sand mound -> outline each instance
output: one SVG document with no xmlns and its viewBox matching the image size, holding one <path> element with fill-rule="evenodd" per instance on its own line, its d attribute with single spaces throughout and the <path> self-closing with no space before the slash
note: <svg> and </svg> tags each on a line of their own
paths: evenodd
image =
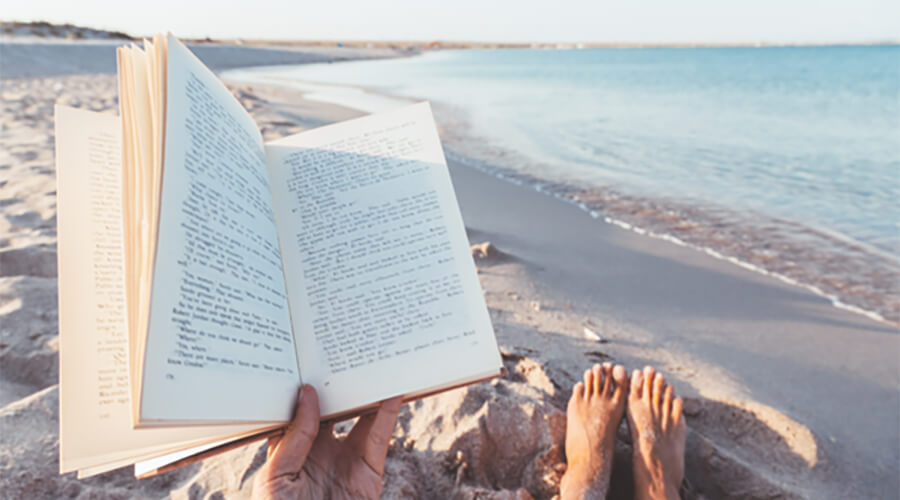
<svg viewBox="0 0 900 500">
<path fill-rule="evenodd" d="M 689 433 L 686 454 L 686 473 L 709 498 L 736 499 L 803 498 L 804 480 L 819 461 L 819 451 L 815 438 L 807 428 L 772 408 L 748 402 L 724 402 L 690 398 L 686 401 L 685 406 L 692 432 Z"/>
<path fill-rule="evenodd" d="M 459 389 L 407 405 L 402 409 L 390 448 L 385 471 L 383 498 L 514 499 L 549 499 L 558 494 L 559 481 L 565 471 L 564 440 L 566 423 L 563 405 L 567 396 L 539 364 L 528 358 L 509 354 L 503 356 L 509 375 L 491 382 Z M 265 459 L 265 444 L 257 443 L 149 480 L 136 481 L 127 468 L 80 482 L 72 475 L 58 476 L 57 389 L 54 385 L 5 406 L 0 412 L 0 490 L 14 497 L 120 498 L 138 496 L 188 498 L 244 498 L 250 495 L 253 475 Z M 687 458 L 687 480 L 683 490 L 683 498 L 800 498 L 795 485 L 774 474 L 807 469 L 804 455 L 791 449 L 808 445 L 802 429 L 780 419 L 781 430 L 794 437 L 787 439 L 759 417 L 764 411 L 705 400 L 692 400 Z M 631 498 L 630 444 L 625 424 L 619 430 L 611 498 Z M 739 444 L 740 453 L 720 444 L 719 440 Z M 349 423 L 337 427 L 346 432 Z"/>
<path fill-rule="evenodd" d="M 551 498 L 558 493 L 559 481 L 566 469 L 563 445 L 566 425 L 564 403 L 567 397 L 539 364 L 525 357 L 505 353 L 504 358 L 509 375 L 494 382 L 461 389 L 415 403 L 403 410 L 389 455 L 385 478 L 384 498 L 477 498 L 500 499 Z M 693 403 L 687 454 L 687 478 L 682 489 L 683 498 L 800 498 L 799 486 L 786 475 L 810 469 L 806 454 L 814 442 L 809 431 L 773 411 L 695 398 Z M 630 462 L 631 448 L 627 427 L 623 424 L 619 429 L 610 499 L 629 499 L 633 497 Z"/>
<path fill-rule="evenodd" d="M 385 477 L 385 497 L 392 498 L 550 498 L 557 492 L 559 480 L 565 470 L 564 459 L 565 413 L 559 406 L 555 387 L 540 366 L 528 359 L 507 357 L 506 364 L 510 374 L 502 379 L 453 391 L 410 404 L 402 411 L 389 455 L 390 466 Z"/>
</svg>

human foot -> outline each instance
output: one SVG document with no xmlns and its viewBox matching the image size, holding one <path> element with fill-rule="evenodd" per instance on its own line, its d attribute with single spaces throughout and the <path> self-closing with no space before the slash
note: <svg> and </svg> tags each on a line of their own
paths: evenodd
<svg viewBox="0 0 900 500">
<path fill-rule="evenodd" d="M 568 468 L 561 482 L 561 495 L 564 500 L 575 499 L 605 499 L 609 485 L 615 442 L 616 431 L 624 415 L 628 383 L 627 371 L 620 365 L 613 366 L 608 362 L 585 371 L 583 381 L 575 384 L 567 409 L 567 426 L 565 446 Z"/>
<path fill-rule="evenodd" d="M 684 457 L 686 434 L 686 426 L 682 414 L 682 401 L 673 395 L 673 388 L 667 385 L 662 374 L 657 373 L 648 365 L 643 372 L 636 370 L 632 374 L 628 399 L 627 417 L 633 445 L 633 464 L 635 488 L 635 498 L 641 500 L 678 499 L 680 486 L 684 475 Z"/>
</svg>

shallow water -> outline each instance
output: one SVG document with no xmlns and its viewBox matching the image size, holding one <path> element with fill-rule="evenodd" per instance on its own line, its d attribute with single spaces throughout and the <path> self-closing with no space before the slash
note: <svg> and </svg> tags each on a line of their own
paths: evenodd
<svg viewBox="0 0 900 500">
<path fill-rule="evenodd" d="M 243 77 L 362 86 L 386 93 L 434 100 L 450 154 L 510 179 L 534 185 L 575 202 L 596 215 L 709 251 L 817 288 L 819 292 L 897 321 L 900 317 L 896 294 L 900 275 L 900 51 L 900 46 L 864 47 L 745 48 L 446 51 L 402 59 L 249 70 Z M 364 98 L 352 89 L 316 88 L 316 96 L 370 111 Z"/>
</svg>

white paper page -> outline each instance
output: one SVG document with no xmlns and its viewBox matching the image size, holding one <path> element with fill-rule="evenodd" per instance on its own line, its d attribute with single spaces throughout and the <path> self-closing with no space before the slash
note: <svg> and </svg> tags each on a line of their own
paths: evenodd
<svg viewBox="0 0 900 500">
<path fill-rule="evenodd" d="M 177 40 L 169 38 L 165 156 L 159 228 L 140 409 L 140 423 L 240 421 L 288 421 L 300 381 L 266 173 L 262 139 L 251 118 L 219 80 Z"/>
<path fill-rule="evenodd" d="M 318 392 L 323 417 L 400 394 L 409 394 L 455 381 L 498 373 L 502 364 L 429 105 L 422 103 L 298 134 L 267 145 L 267 159 L 297 345 L 304 382 L 314 385 Z"/>
<path fill-rule="evenodd" d="M 124 271 L 123 267 L 120 138 L 121 124 L 116 116 L 59 106 L 56 113 L 57 205 L 59 272 L 60 372 L 60 471 L 64 473 L 175 447 L 180 443 L 190 443 L 252 432 L 265 428 L 260 425 L 228 425 L 136 430 L 131 426 L 128 380 L 128 351 L 124 305 Z"/>
<path fill-rule="evenodd" d="M 134 464 L 134 473 L 136 477 L 140 477 L 168 465 L 193 456 L 214 448 L 224 445 L 232 441 L 230 440 L 223 440 L 188 449 L 174 453 L 164 455 L 148 460 L 138 462 Z"/>
</svg>

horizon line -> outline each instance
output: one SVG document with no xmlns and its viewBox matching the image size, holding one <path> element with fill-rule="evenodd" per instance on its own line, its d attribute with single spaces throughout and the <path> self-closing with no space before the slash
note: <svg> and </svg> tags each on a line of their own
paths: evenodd
<svg viewBox="0 0 900 500">
<path fill-rule="evenodd" d="M 339 44 L 356 46 L 364 44 L 375 47 L 392 45 L 427 46 L 437 45 L 460 48 L 480 47 L 491 48 L 671 48 L 786 47 L 866 46 L 900 45 L 900 39 L 876 38 L 859 40 L 805 41 L 782 41 L 760 40 L 727 42 L 721 41 L 543 41 L 491 41 L 467 39 L 381 39 L 347 38 L 322 39 L 247 37 L 234 36 L 228 37 L 213 37 L 207 36 L 179 36 L 180 39 L 199 43 L 236 43 L 256 45 L 272 45 L 276 44 L 297 45 L 335 45 Z M 0 25 L 14 25 L 39 27 L 43 26 L 101 32 L 129 37 L 133 40 L 153 37 L 144 35 L 138 36 L 128 32 L 107 28 L 98 28 L 70 23 L 60 24 L 44 21 L 21 21 L 0 19 Z M 4 36 L 17 36 L 7 33 L 0 33 Z M 56 38 L 68 39 L 57 35 Z"/>
</svg>

